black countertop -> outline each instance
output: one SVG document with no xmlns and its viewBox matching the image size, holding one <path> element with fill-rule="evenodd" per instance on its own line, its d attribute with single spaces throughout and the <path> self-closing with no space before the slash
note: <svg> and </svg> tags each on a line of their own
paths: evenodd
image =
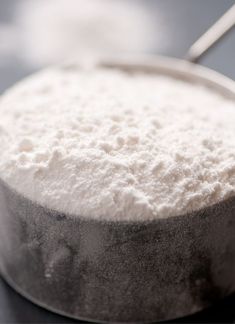
<svg viewBox="0 0 235 324">
<path fill-rule="evenodd" d="M 234 0 L 137 0 L 144 1 L 146 5 L 151 7 L 152 11 L 156 17 L 156 23 L 159 19 L 159 28 L 156 32 L 156 37 L 155 52 L 164 55 L 179 57 L 183 57 L 190 45 L 218 18 L 235 2 Z M 0 278 L 0 323 L 73 323 L 77 322 L 54 314 L 34 305 L 16 293 Z M 202 64 L 218 71 L 234 79 L 235 79 L 235 30 L 225 39 L 209 54 L 202 60 Z M 174 321 L 178 323 L 235 323 L 235 294 L 211 308 L 192 316 Z M 20 79 L 33 72 L 33 69 L 22 63 L 17 56 L 13 56 L 6 62 L 0 65 L 0 93 Z M 12 10 L 15 2 L 20 0 L 0 0 L 0 23 L 11 22 Z M 159 42 L 157 41 L 159 33 L 164 35 Z"/>
</svg>

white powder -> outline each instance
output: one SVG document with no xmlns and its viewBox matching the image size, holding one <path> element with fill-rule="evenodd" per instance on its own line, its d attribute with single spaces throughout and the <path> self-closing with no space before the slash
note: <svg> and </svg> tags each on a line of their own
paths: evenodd
<svg viewBox="0 0 235 324">
<path fill-rule="evenodd" d="M 235 104 L 206 88 L 161 76 L 154 76 L 141 74 L 129 75 L 123 72 L 100 69 L 87 70 L 55 68 L 36 75 L 16 86 L 1 98 L 0 136 L 1 146 L 0 171 L 1 177 L 22 194 L 42 204 L 58 210 L 96 219 L 121 220 L 144 220 L 178 215 L 207 206 L 234 195 L 235 189 Z"/>
</svg>

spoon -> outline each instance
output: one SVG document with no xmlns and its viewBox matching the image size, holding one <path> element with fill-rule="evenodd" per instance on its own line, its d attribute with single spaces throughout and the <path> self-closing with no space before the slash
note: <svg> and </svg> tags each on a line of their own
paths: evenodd
<svg viewBox="0 0 235 324">
<path fill-rule="evenodd" d="M 190 47 L 188 52 L 186 56 L 186 60 L 196 63 L 210 50 L 226 35 L 235 27 L 235 5 L 234 5 L 218 20 L 217 20 L 215 24 L 214 24 Z"/>
</svg>

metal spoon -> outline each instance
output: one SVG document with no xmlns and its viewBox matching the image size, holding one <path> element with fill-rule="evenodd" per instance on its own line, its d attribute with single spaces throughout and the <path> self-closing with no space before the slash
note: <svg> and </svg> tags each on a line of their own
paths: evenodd
<svg viewBox="0 0 235 324">
<path fill-rule="evenodd" d="M 235 5 L 233 5 L 213 26 L 209 28 L 209 30 L 200 37 L 190 48 L 186 56 L 186 60 L 190 61 L 195 63 L 199 61 L 199 59 L 205 55 L 209 50 L 213 48 L 215 44 L 231 31 L 234 26 L 235 28 Z"/>
</svg>

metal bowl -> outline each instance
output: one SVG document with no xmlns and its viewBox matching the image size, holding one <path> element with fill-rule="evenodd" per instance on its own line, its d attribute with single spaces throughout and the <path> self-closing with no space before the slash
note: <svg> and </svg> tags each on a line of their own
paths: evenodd
<svg viewBox="0 0 235 324">
<path fill-rule="evenodd" d="M 209 306 L 215 301 L 228 295 L 235 290 L 235 197 L 189 214 L 146 222 L 111 222 L 92 220 L 50 209 L 26 198 L 0 179 L 0 270 L 2 275 L 10 285 L 27 298 L 39 305 L 60 314 L 75 318 L 98 322 L 123 323 L 146 323 L 171 319 L 191 314 Z M 143 72 L 154 74 L 162 74 L 207 86 L 227 97 L 235 98 L 235 82 L 215 72 L 180 60 L 147 57 L 138 59 L 110 61 L 98 64 L 110 68 L 118 68 L 133 73 Z M 77 68 L 77 65 L 68 65 L 61 68 Z"/>
</svg>

